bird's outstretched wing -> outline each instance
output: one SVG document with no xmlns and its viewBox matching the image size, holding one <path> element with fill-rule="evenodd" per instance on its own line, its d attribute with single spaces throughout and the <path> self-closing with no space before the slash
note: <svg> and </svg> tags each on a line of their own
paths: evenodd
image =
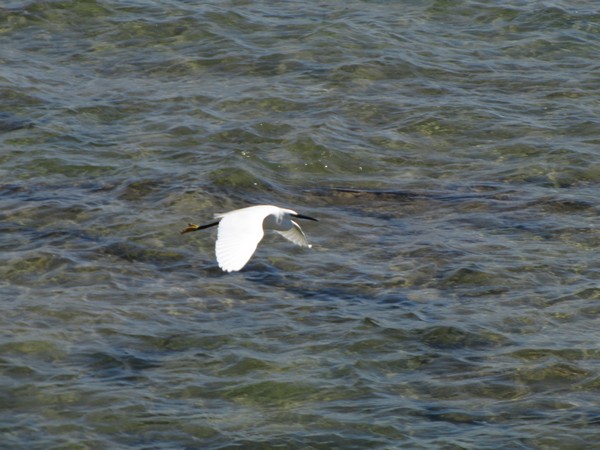
<svg viewBox="0 0 600 450">
<path fill-rule="evenodd" d="M 283 231 L 276 230 L 276 232 L 295 244 L 299 246 L 306 247 L 312 247 L 308 242 L 306 237 L 299 225 L 295 222 L 291 221 L 293 226 L 289 230 Z"/>
<path fill-rule="evenodd" d="M 248 213 L 245 214 L 238 211 L 237 214 L 223 214 L 219 223 L 217 240 L 215 246 L 216 257 L 220 268 L 226 272 L 237 271 L 243 268 L 252 256 L 256 249 L 264 234 L 263 229 L 262 218 L 257 218 Z"/>
</svg>

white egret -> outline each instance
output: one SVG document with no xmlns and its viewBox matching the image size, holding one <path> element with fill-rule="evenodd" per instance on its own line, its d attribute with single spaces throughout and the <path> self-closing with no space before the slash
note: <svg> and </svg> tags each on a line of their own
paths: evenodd
<svg viewBox="0 0 600 450">
<path fill-rule="evenodd" d="M 285 238 L 297 245 L 311 248 L 300 226 L 291 218 L 306 219 L 316 221 L 318 220 L 313 218 L 299 214 L 292 210 L 270 205 L 256 205 L 220 214 L 214 214 L 217 221 L 203 225 L 188 224 L 186 228 L 182 230 L 181 234 L 193 231 L 204 229 L 218 225 L 218 233 L 215 248 L 216 257 L 220 268 L 225 272 L 240 271 L 250 259 L 264 235 L 264 229 L 274 230 Z"/>
</svg>

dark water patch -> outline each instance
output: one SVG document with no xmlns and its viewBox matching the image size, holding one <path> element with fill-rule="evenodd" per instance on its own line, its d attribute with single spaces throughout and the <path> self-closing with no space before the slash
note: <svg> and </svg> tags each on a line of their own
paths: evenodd
<svg viewBox="0 0 600 450">
<path fill-rule="evenodd" d="M 195 352 L 199 350 L 206 351 L 218 350 L 233 344 L 233 338 L 230 336 L 211 333 L 207 335 L 187 334 L 176 334 L 168 336 L 144 336 L 143 341 L 147 344 L 149 348 L 155 348 L 161 351 L 172 353 L 173 352 L 182 352 L 191 351 Z M 208 354 L 196 354 L 196 357 L 204 357 Z M 213 308 L 213 312 L 218 312 L 218 308 Z"/>
<path fill-rule="evenodd" d="M 426 205 L 425 201 L 430 203 L 429 208 L 435 208 L 437 201 L 441 205 L 449 205 L 456 204 L 463 210 L 482 210 L 487 211 L 501 207 L 509 207 L 515 203 L 519 202 L 521 193 L 510 188 L 491 185 L 473 185 L 475 186 L 462 187 L 454 191 L 429 191 L 423 190 L 403 191 L 350 188 L 329 188 L 320 192 L 314 191 L 315 196 L 330 196 L 344 203 L 361 202 L 372 206 L 372 202 L 389 203 L 391 209 L 398 203 L 402 204 L 414 202 L 422 202 L 418 205 Z"/>
<path fill-rule="evenodd" d="M 550 362 L 542 362 L 542 363 L 523 368 L 515 372 L 512 376 L 516 383 L 524 383 L 532 390 L 536 392 L 544 391 L 551 388 L 555 389 L 560 387 L 569 388 L 574 383 L 583 381 L 591 375 L 590 371 L 573 364 Z"/>
<path fill-rule="evenodd" d="M 241 357 L 229 356 L 224 359 L 223 364 L 224 367 L 217 372 L 221 376 L 234 376 L 238 377 L 253 374 L 257 374 L 271 371 L 276 368 L 274 365 L 260 359 L 247 357 Z"/>
<path fill-rule="evenodd" d="M 573 294 L 568 298 L 577 298 L 588 299 L 593 300 L 600 299 L 600 288 L 592 287 L 587 287 Z M 593 312 L 595 307 L 590 305 L 590 312 Z M 600 308 L 598 310 L 600 313 Z"/>
<path fill-rule="evenodd" d="M 595 360 L 600 357 L 600 351 L 593 349 L 579 349 L 575 348 L 555 349 L 541 349 L 524 349 L 511 352 L 510 355 L 528 361 L 534 361 L 551 359 L 556 358 L 562 359 L 568 361 L 576 361 Z"/>
<path fill-rule="evenodd" d="M 154 194 L 154 197 L 148 200 L 157 200 L 165 196 L 165 189 L 168 185 L 164 179 L 140 179 L 134 181 L 128 182 L 121 190 L 119 197 L 121 199 L 132 202 L 140 201 Z"/>
<path fill-rule="evenodd" d="M 33 122 L 26 119 L 21 118 L 5 113 L 0 113 L 0 133 L 3 133 L 33 127 Z"/>
<path fill-rule="evenodd" d="M 595 377 L 584 381 L 578 385 L 578 388 L 582 390 L 596 392 L 600 391 L 600 377 Z M 600 418 L 597 418 L 595 422 L 600 423 Z"/>
<path fill-rule="evenodd" d="M 181 264 L 185 256 L 177 252 L 167 251 L 148 247 L 129 242 L 116 242 L 107 245 L 101 249 L 101 252 L 108 255 L 115 256 L 129 262 L 139 262 L 150 263 L 162 267 L 172 267 Z"/>
<path fill-rule="evenodd" d="M 571 214 L 587 212 L 597 212 L 599 205 L 595 202 L 589 200 L 585 200 L 573 198 L 543 198 L 538 200 L 533 204 L 527 205 L 531 207 L 539 207 L 542 211 L 550 213 L 556 213 Z"/>
<path fill-rule="evenodd" d="M 323 195 L 330 195 L 341 200 L 361 200 L 367 202 L 375 200 L 380 201 L 391 201 L 395 202 L 400 201 L 413 201 L 425 197 L 432 196 L 427 194 L 412 192 L 384 191 L 343 188 L 332 188 Z"/>
<path fill-rule="evenodd" d="M 146 358 L 141 358 L 130 354 L 124 353 L 120 355 L 103 353 L 85 355 L 89 362 L 86 366 L 86 372 L 88 376 L 114 382 L 139 383 L 149 380 L 147 376 L 145 376 L 144 371 L 154 369 L 160 365 L 155 361 L 152 361 Z"/>
<path fill-rule="evenodd" d="M 42 105 L 44 103 L 44 99 L 37 96 L 31 91 L 24 89 L 20 89 L 0 87 L 0 94 L 2 97 L 4 105 L 14 108 L 18 108 L 17 111 L 21 111 L 28 106 L 31 107 Z M 10 116 L 3 120 L 7 131 L 29 128 L 29 124 L 15 117 L 13 118 Z"/>
<path fill-rule="evenodd" d="M 444 276 L 443 283 L 444 285 L 453 286 L 461 285 L 462 286 L 476 286 L 477 288 L 490 289 L 484 286 L 496 286 L 495 290 L 499 288 L 501 293 L 504 288 L 500 284 L 502 279 L 496 275 L 488 273 L 487 272 L 476 267 L 461 267 Z"/>
<path fill-rule="evenodd" d="M 506 344 L 506 338 L 499 334 L 484 330 L 478 333 L 470 332 L 457 327 L 449 326 L 434 326 L 421 330 L 419 334 L 422 341 L 427 345 L 433 348 L 446 349 L 456 349 L 460 348 L 479 349 L 491 347 L 491 348 Z"/>
<path fill-rule="evenodd" d="M 16 341 L 6 342 L 0 345 L 1 348 L 4 355 L 30 355 L 43 357 L 43 358 L 48 360 L 57 359 L 62 359 L 65 354 L 64 349 L 60 348 L 57 342 L 51 342 L 37 339 L 31 340 L 24 339 Z"/>
<path fill-rule="evenodd" d="M 447 408 L 430 407 L 427 412 L 423 412 L 423 415 L 430 420 L 447 422 L 455 424 L 460 424 L 483 425 L 489 422 L 489 417 L 485 414 L 473 412 L 474 413 L 468 413 L 461 410 L 455 410 Z"/>
<path fill-rule="evenodd" d="M 13 283 L 28 285 L 31 284 L 43 283 L 51 278 L 53 273 L 61 272 L 67 267 L 73 267 L 73 260 L 69 258 L 46 251 L 42 251 L 38 253 L 26 255 L 22 257 L 12 258 L 7 261 L 7 264 L 2 271 L 4 276 Z"/>
<path fill-rule="evenodd" d="M 264 381 L 233 388 L 227 388 L 223 394 L 225 398 L 243 403 L 262 407 L 271 406 L 277 406 L 289 408 L 296 404 L 300 404 L 310 401 L 319 395 L 320 390 L 313 387 L 306 383 L 302 383 L 297 381 L 280 382 L 274 381 Z"/>
<path fill-rule="evenodd" d="M 245 169 L 234 167 L 228 167 L 228 168 L 216 170 L 210 173 L 209 178 L 214 186 L 223 189 L 234 191 L 244 191 L 254 196 L 259 192 L 270 191 L 274 191 L 274 186 L 267 182 L 251 168 Z"/>
<path fill-rule="evenodd" d="M 348 429 L 347 433 L 341 434 L 336 432 L 316 431 L 302 431 L 291 433 L 286 433 L 285 436 L 279 436 L 273 439 L 249 438 L 240 438 L 236 439 L 232 442 L 220 444 L 214 447 L 220 450 L 231 450 L 241 448 L 245 448 L 253 450 L 284 449 L 284 448 L 297 449 L 301 449 L 306 448 L 318 450 L 326 450 L 334 448 L 362 449 L 377 448 L 378 446 L 385 445 L 386 439 L 375 439 L 371 436 L 365 437 L 359 432 Z M 336 428 L 333 423 L 323 428 Z"/>
</svg>

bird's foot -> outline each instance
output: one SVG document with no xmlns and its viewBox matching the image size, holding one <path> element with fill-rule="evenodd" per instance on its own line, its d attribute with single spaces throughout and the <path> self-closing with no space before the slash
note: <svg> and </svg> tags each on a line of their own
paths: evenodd
<svg viewBox="0 0 600 450">
<path fill-rule="evenodd" d="M 198 230 L 200 227 L 200 226 L 195 224 L 189 223 L 187 227 L 183 229 L 180 233 L 183 234 L 189 232 Z"/>
</svg>

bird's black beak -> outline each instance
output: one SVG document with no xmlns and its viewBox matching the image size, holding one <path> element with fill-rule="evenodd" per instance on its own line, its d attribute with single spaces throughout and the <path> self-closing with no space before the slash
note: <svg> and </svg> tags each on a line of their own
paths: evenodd
<svg viewBox="0 0 600 450">
<path fill-rule="evenodd" d="M 299 214 L 295 214 L 292 216 L 301 219 L 303 219 L 315 221 L 319 221 L 317 219 L 307 216 Z"/>
</svg>

